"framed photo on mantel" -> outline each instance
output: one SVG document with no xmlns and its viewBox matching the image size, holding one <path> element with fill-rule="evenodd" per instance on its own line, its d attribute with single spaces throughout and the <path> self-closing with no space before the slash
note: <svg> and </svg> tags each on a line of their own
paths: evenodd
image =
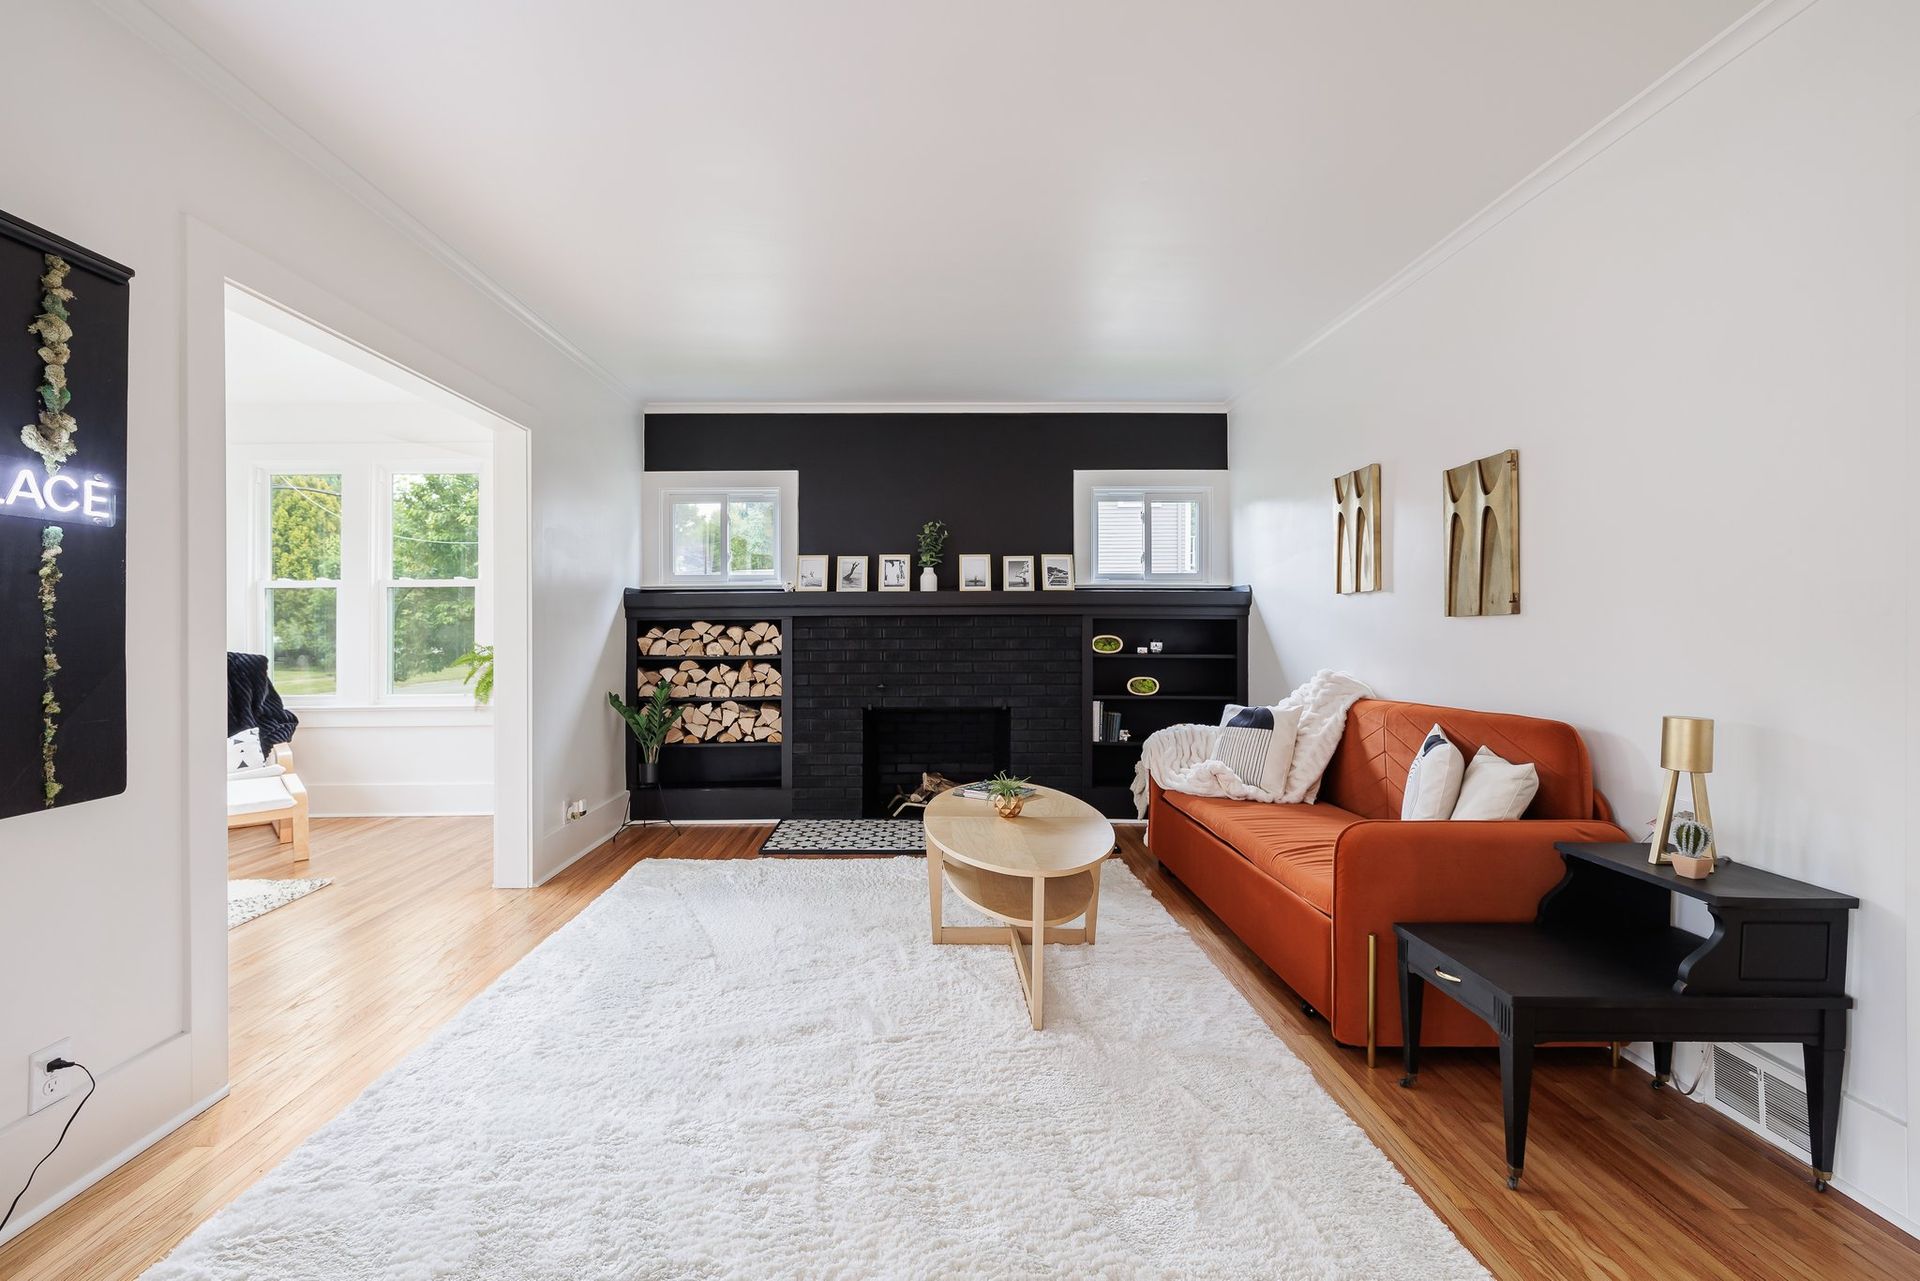
<svg viewBox="0 0 1920 1281">
<path fill-rule="evenodd" d="M 990 554 L 963 554 L 959 556 L 960 591 L 990 591 L 992 586 L 992 558 Z"/>
</svg>

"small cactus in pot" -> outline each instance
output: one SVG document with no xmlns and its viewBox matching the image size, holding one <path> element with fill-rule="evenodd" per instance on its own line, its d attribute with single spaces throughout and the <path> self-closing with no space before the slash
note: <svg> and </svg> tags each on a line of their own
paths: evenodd
<svg viewBox="0 0 1920 1281">
<path fill-rule="evenodd" d="M 1671 839 L 1674 849 L 1672 864 L 1677 874 L 1692 879 L 1703 879 L 1712 873 L 1715 863 L 1713 833 L 1707 825 L 1688 817 L 1675 823 L 1671 832 Z"/>
</svg>

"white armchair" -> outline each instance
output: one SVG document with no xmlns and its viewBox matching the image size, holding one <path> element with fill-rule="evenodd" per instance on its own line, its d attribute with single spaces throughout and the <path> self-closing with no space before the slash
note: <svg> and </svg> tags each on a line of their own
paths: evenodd
<svg viewBox="0 0 1920 1281">
<path fill-rule="evenodd" d="M 291 844 L 294 861 L 303 862 L 309 859 L 309 807 L 306 789 L 294 771 L 290 744 L 276 745 L 271 765 L 228 775 L 228 830 L 271 823 L 280 842 Z"/>
</svg>

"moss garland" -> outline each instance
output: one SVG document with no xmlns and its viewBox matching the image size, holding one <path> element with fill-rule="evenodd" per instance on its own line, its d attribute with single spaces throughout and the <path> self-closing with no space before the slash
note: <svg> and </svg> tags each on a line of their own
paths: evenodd
<svg viewBox="0 0 1920 1281">
<path fill-rule="evenodd" d="M 44 807 L 51 808 L 63 786 L 56 778 L 56 750 L 55 741 L 61 709 L 54 690 L 54 680 L 60 669 L 56 648 L 57 631 L 55 613 L 58 585 L 62 577 L 58 561 L 62 551 L 63 531 L 58 525 L 48 525 L 43 530 L 38 593 L 43 619 L 42 763 Z"/>
<path fill-rule="evenodd" d="M 27 331 L 41 339 L 38 353 L 43 362 L 43 381 L 38 389 L 41 404 L 36 423 L 22 427 L 19 437 L 41 458 L 45 472 L 51 477 L 75 454 L 78 423 L 67 410 L 71 398 L 66 371 L 73 334 L 68 306 L 75 294 L 64 285 L 71 266 L 58 255 L 46 254 L 40 311 Z M 40 562 L 37 571 L 39 600 L 43 619 L 42 720 L 42 768 L 44 807 L 52 808 L 62 787 L 56 775 L 57 735 L 61 710 L 54 687 L 60 664 L 56 647 L 57 590 L 62 576 L 58 561 L 62 551 L 63 529 L 55 523 L 43 528 Z"/>
<path fill-rule="evenodd" d="M 40 313 L 27 330 L 42 339 L 38 352 L 43 362 L 43 382 L 39 389 L 41 406 L 36 423 L 21 428 L 21 440 L 41 458 L 48 475 L 55 474 L 77 449 L 73 439 L 79 427 L 67 408 L 71 398 L 66 372 L 72 335 L 68 306 L 74 296 L 64 283 L 71 266 L 57 255 L 45 255 L 46 270 L 41 278 L 43 290 Z"/>
</svg>

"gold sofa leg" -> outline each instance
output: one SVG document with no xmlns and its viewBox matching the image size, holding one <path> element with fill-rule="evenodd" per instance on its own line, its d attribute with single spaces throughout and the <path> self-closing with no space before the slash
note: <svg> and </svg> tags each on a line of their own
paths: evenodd
<svg viewBox="0 0 1920 1281">
<path fill-rule="evenodd" d="M 1378 957 L 1377 935 L 1369 933 L 1367 947 L 1367 968 L 1368 972 L 1367 989 L 1367 1067 L 1375 1067 L 1377 1042 L 1377 979 Z"/>
</svg>

